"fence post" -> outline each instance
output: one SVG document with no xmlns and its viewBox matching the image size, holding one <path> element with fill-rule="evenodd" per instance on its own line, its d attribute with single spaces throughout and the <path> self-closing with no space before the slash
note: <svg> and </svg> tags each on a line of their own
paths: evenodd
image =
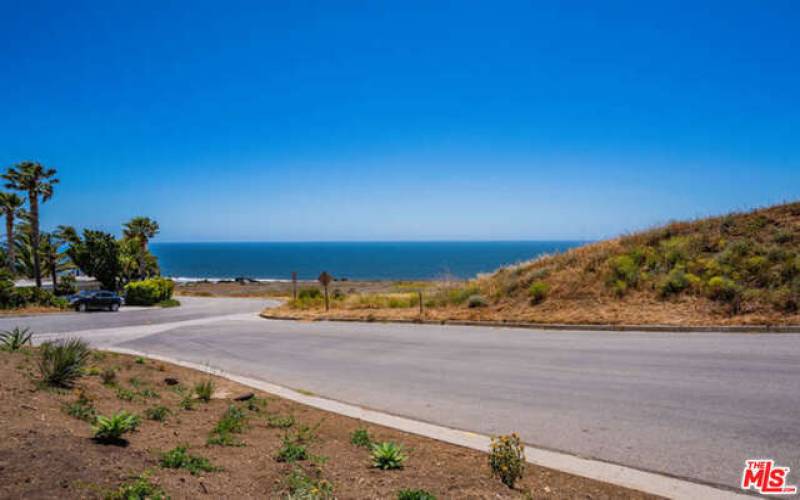
<svg viewBox="0 0 800 500">
<path fill-rule="evenodd" d="M 297 272 L 295 271 L 296 272 L 292 272 L 292 292 L 293 300 L 297 301 Z"/>
</svg>

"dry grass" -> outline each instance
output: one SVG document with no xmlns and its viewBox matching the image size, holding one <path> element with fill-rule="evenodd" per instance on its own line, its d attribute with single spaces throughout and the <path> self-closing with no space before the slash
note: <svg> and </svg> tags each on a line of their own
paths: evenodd
<svg viewBox="0 0 800 500">
<path fill-rule="evenodd" d="M 479 277 L 467 283 L 430 285 L 425 291 L 425 318 L 431 320 L 453 319 L 578 324 L 749 325 L 775 325 L 800 324 L 800 205 L 796 202 L 748 212 L 692 221 L 674 222 L 664 226 L 580 247 L 560 254 L 545 256 Z M 417 307 L 381 307 L 391 296 L 375 295 L 335 300 L 331 311 L 325 314 L 320 304 L 288 304 L 278 309 L 265 311 L 265 315 L 313 319 L 326 318 L 379 319 L 414 319 L 420 317 Z M 479 295 L 486 302 L 486 307 L 469 307 L 471 296 Z M 541 299 L 535 300 L 531 288 L 534 284 L 543 291 Z"/>
</svg>

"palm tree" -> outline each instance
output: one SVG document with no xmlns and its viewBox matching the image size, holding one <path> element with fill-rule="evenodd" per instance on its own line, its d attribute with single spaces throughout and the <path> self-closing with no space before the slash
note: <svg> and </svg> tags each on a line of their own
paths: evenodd
<svg viewBox="0 0 800 500">
<path fill-rule="evenodd" d="M 147 217 L 138 216 L 133 218 L 125 224 L 123 233 L 126 238 L 134 239 L 138 241 L 140 246 L 139 259 L 139 273 L 140 277 L 145 278 L 147 247 L 149 240 L 159 233 L 159 226 L 157 222 Z"/>
<path fill-rule="evenodd" d="M 0 195 L 0 209 L 5 214 L 6 230 L 7 252 L 7 265 L 10 272 L 15 275 L 16 263 L 14 236 L 14 230 L 15 218 L 20 215 L 24 202 L 16 193 L 3 192 Z"/>
<path fill-rule="evenodd" d="M 34 274 L 37 288 L 41 288 L 41 266 L 39 248 L 40 239 L 39 234 L 39 208 L 40 196 L 42 204 L 47 201 L 53 196 L 53 186 L 59 182 L 55 177 L 57 170 L 46 168 L 38 162 L 25 161 L 10 167 L 2 176 L 6 181 L 6 188 L 27 193 L 31 219 L 31 232 L 30 232 L 34 263 Z"/>
</svg>

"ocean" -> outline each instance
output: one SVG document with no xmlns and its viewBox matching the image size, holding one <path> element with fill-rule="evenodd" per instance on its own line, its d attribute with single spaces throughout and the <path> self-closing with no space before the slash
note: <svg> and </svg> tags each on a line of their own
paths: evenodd
<svg viewBox="0 0 800 500">
<path fill-rule="evenodd" d="M 500 242 L 263 242 L 175 243 L 152 243 L 150 249 L 159 259 L 162 274 L 181 280 L 209 279 L 216 280 L 244 277 L 262 280 L 289 280 L 294 270 L 301 280 L 316 279 L 322 271 L 327 271 L 335 277 L 353 280 L 424 280 L 445 277 L 470 278 L 480 273 L 490 272 L 502 266 L 532 259 L 540 255 L 564 251 L 585 243 L 576 241 L 504 241 Z"/>
</svg>

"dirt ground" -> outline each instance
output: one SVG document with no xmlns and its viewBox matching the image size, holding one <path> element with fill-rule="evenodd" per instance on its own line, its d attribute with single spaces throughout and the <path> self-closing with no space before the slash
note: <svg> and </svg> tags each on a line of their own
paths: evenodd
<svg viewBox="0 0 800 500">
<path fill-rule="evenodd" d="M 274 459 L 286 430 L 268 426 L 268 415 L 294 416 L 295 426 L 320 424 L 316 438 L 309 447 L 312 455 L 328 458 L 297 463 L 311 476 L 332 482 L 336 498 L 395 498 L 399 489 L 410 488 L 428 490 L 439 498 L 593 498 L 647 498 L 645 494 L 535 466 L 527 465 L 524 478 L 513 491 L 491 476 L 486 454 L 330 414 L 253 390 L 266 404 L 249 409 L 231 399 L 252 390 L 217 377 L 215 396 L 208 404 L 196 401 L 192 411 L 179 408 L 180 395 L 164 382 L 167 377 L 177 378 L 180 387 L 190 388 L 210 376 L 172 365 L 110 353 L 94 354 L 86 374 L 71 391 L 37 388 L 37 351 L 22 352 L 0 352 L 0 451 L 0 498 L 100 498 L 148 470 L 151 481 L 161 486 L 173 498 L 286 498 L 287 478 L 294 466 Z M 143 418 L 137 431 L 127 435 L 128 445 L 104 445 L 93 441 L 89 422 L 67 415 L 65 405 L 76 401 L 80 390 L 88 397 L 98 414 L 109 415 L 122 409 L 141 415 L 145 409 L 161 404 L 171 411 L 165 422 L 161 423 Z M 374 441 L 392 441 L 402 444 L 409 457 L 403 470 L 383 471 L 371 467 L 368 450 L 350 443 L 351 432 L 364 425 Z M 206 439 L 219 418 L 231 404 L 238 404 L 248 416 L 245 432 L 235 435 L 243 446 L 207 446 Z M 192 454 L 207 458 L 222 470 L 192 475 L 184 470 L 164 469 L 159 466 L 160 453 L 185 443 Z M 158 397 L 138 395 L 130 402 L 117 398 L 118 387 L 140 393 L 149 388 Z M 96 374 L 107 368 L 116 369 L 116 386 L 104 385 Z"/>
<path fill-rule="evenodd" d="M 177 283 L 175 290 L 175 295 L 210 297 L 214 296 L 221 297 L 269 297 L 292 298 L 292 283 L 288 281 L 260 282 L 242 282 L 230 281 L 222 282 L 200 281 L 199 282 Z M 384 293 L 394 290 L 399 286 L 407 286 L 415 282 L 391 281 L 377 281 L 334 281 L 330 286 L 330 291 L 339 290 L 344 293 Z M 297 285 L 298 290 L 305 288 L 320 288 L 320 284 L 315 281 L 299 281 Z M 427 286 L 426 282 L 420 282 L 422 286 Z"/>
</svg>

